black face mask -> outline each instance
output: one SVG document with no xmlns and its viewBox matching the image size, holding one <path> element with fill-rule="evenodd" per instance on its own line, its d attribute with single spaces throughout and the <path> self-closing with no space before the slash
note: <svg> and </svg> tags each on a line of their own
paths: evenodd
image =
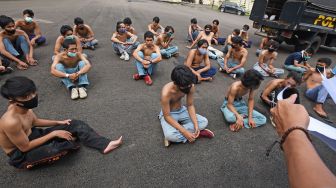
<svg viewBox="0 0 336 188">
<path fill-rule="evenodd" d="M 192 87 L 193 86 L 186 86 L 188 87 L 180 88 L 179 86 L 179 90 L 184 93 L 187 94 L 189 93 Z"/>
<path fill-rule="evenodd" d="M 208 35 L 212 32 L 210 31 L 205 31 L 205 34 Z"/>
<path fill-rule="evenodd" d="M 271 48 L 268 48 L 268 51 L 271 53 L 275 52 L 275 49 Z"/>
<path fill-rule="evenodd" d="M 14 30 L 4 30 L 10 35 L 11 35 L 15 34 L 16 30 L 17 29 L 12 29 Z"/>
<path fill-rule="evenodd" d="M 321 73 L 323 74 L 325 69 L 325 67 L 324 66 L 316 65 L 316 69 L 315 67 L 316 72 Z"/>
<path fill-rule="evenodd" d="M 19 103 L 21 104 L 17 104 L 17 106 L 27 109 L 32 109 L 38 106 L 38 95 L 35 96 L 35 97 L 27 101 L 15 101 Z"/>
</svg>

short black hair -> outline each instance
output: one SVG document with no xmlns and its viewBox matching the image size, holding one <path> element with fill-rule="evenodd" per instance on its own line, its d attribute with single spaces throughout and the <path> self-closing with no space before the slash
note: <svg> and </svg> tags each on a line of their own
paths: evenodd
<svg viewBox="0 0 336 188">
<path fill-rule="evenodd" d="M 330 67 L 331 63 L 332 65 L 332 60 L 329 58 L 320 58 L 319 57 L 318 62 L 323 63 L 327 64 L 326 65 L 326 67 Z"/>
<path fill-rule="evenodd" d="M 132 20 L 128 17 L 126 17 L 123 21 L 124 24 L 131 25 L 132 24 Z"/>
<path fill-rule="evenodd" d="M 146 40 L 146 38 L 150 38 L 154 39 L 154 34 L 150 31 L 146 31 L 144 34 L 144 40 Z"/>
<path fill-rule="evenodd" d="M 153 18 L 153 20 L 155 23 L 159 23 L 160 22 L 160 18 L 156 16 L 156 17 Z"/>
<path fill-rule="evenodd" d="M 37 90 L 35 85 L 33 81 L 26 77 L 18 76 L 7 79 L 5 82 L 1 87 L 1 94 L 4 98 L 9 99 L 14 99 L 18 97 L 25 97 L 33 93 Z"/>
<path fill-rule="evenodd" d="M 247 24 L 243 25 L 243 29 L 246 29 L 246 31 L 249 30 L 249 25 L 245 25 Z"/>
<path fill-rule="evenodd" d="M 217 23 L 215 24 L 219 25 L 219 21 L 220 20 L 217 19 L 213 20 L 212 24 L 213 23 Z"/>
<path fill-rule="evenodd" d="M 279 42 L 278 42 L 274 40 L 269 40 L 266 45 L 268 47 L 272 46 L 273 49 L 277 50 L 278 49 L 280 45 Z"/>
<path fill-rule="evenodd" d="M 77 25 L 84 24 L 84 20 L 82 18 L 78 17 L 77 16 L 74 20 L 74 24 Z"/>
<path fill-rule="evenodd" d="M 28 14 L 30 17 L 34 17 L 34 12 L 30 9 L 26 9 L 23 11 L 23 15 L 24 15 Z"/>
<path fill-rule="evenodd" d="M 190 24 L 197 24 L 197 19 L 196 18 L 192 18 L 190 22 L 192 23 Z"/>
<path fill-rule="evenodd" d="M 164 32 L 170 32 L 168 31 L 172 30 L 174 34 L 174 28 L 171 26 L 166 26 L 164 30 Z"/>
<path fill-rule="evenodd" d="M 68 49 L 70 45 L 76 45 L 77 44 L 75 39 L 73 38 L 66 38 L 62 44 L 62 46 L 64 49 Z"/>
<path fill-rule="evenodd" d="M 232 42 L 233 43 L 238 44 L 242 44 L 243 40 L 242 37 L 238 36 L 234 36 L 234 38 L 233 36 L 231 40 Z"/>
<path fill-rule="evenodd" d="M 15 23 L 13 19 L 10 17 L 3 15 L 1 15 L 0 18 L 0 26 L 2 29 L 6 29 L 4 28 L 11 23 Z"/>
<path fill-rule="evenodd" d="M 302 74 L 299 73 L 294 71 L 289 71 L 287 75 L 286 79 L 292 78 L 297 84 L 301 84 L 302 82 Z"/>
<path fill-rule="evenodd" d="M 195 83 L 197 79 L 195 75 L 192 72 L 189 67 L 188 67 L 184 65 L 177 65 L 172 71 L 171 75 L 171 79 L 174 83 L 176 85 L 181 87 L 185 87 L 190 85 L 191 84 Z"/>
<path fill-rule="evenodd" d="M 314 49 L 310 47 L 311 48 L 306 49 L 305 52 L 309 54 L 314 54 Z"/>
<path fill-rule="evenodd" d="M 213 30 L 212 29 L 212 25 L 208 24 L 204 26 L 205 31 L 207 29 Z"/>
<path fill-rule="evenodd" d="M 116 29 L 117 33 L 120 27 L 120 25 L 124 23 L 123 21 L 118 21 L 116 25 Z"/>
<path fill-rule="evenodd" d="M 205 43 L 206 43 L 208 47 L 209 45 L 209 44 L 207 40 L 203 39 L 202 39 L 197 42 L 197 46 L 200 47 Z"/>
<path fill-rule="evenodd" d="M 262 80 L 264 80 L 263 76 L 257 71 L 253 69 L 250 69 L 245 72 L 241 78 L 241 81 L 244 87 L 249 88 L 255 88 L 259 87 L 260 84 Z"/>
<path fill-rule="evenodd" d="M 60 29 L 61 36 L 62 34 L 63 36 L 69 31 L 73 31 L 73 28 L 71 26 L 67 25 L 62 25 Z"/>
<path fill-rule="evenodd" d="M 238 35 L 240 34 L 240 29 L 234 29 L 233 32 L 234 33 Z"/>
</svg>

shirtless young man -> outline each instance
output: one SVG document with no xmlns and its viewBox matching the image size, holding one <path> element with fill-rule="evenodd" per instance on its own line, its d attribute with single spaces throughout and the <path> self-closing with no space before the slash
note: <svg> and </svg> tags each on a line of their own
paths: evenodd
<svg viewBox="0 0 336 188">
<path fill-rule="evenodd" d="M 254 98 L 255 92 L 258 88 L 263 78 L 261 74 L 252 69 L 245 72 L 240 81 L 237 81 L 232 84 L 231 85 L 223 103 L 221 110 L 226 120 L 230 125 L 230 130 L 234 132 L 239 131 L 243 126 L 246 128 L 253 128 L 258 127 L 266 123 L 266 117 L 262 114 L 253 109 L 254 107 Z M 245 104 L 247 103 L 241 98 L 248 93 L 248 105 Z"/>
<path fill-rule="evenodd" d="M 119 56 L 120 54 L 120 59 L 127 61 L 130 59 L 129 54 L 131 54 L 134 49 L 136 49 L 139 44 L 139 42 L 137 42 L 137 36 L 127 31 L 124 23 L 120 21 L 118 22 L 117 23 L 116 30 L 112 35 L 111 39 L 114 50 Z"/>
<path fill-rule="evenodd" d="M 252 41 L 249 40 L 249 35 L 248 33 L 249 27 L 248 25 L 244 25 L 241 31 L 240 32 L 239 36 L 242 37 L 243 41 L 243 46 L 246 48 L 250 48 L 252 44 Z"/>
<path fill-rule="evenodd" d="M 78 45 L 75 40 L 75 39 L 64 39 L 63 45 L 64 51 L 55 56 L 53 63 L 51 67 L 51 74 L 57 77 L 61 78 L 63 83 L 70 92 L 71 90 L 71 99 L 75 99 L 80 98 L 82 99 L 87 97 L 86 88 L 89 84 L 87 73 L 90 69 L 91 65 L 84 55 L 78 52 Z M 78 81 L 78 90 L 76 87 L 74 82 Z"/>
<path fill-rule="evenodd" d="M 215 45 L 221 44 L 221 45 L 225 44 L 225 40 L 227 39 L 223 38 L 220 38 L 219 20 L 215 19 L 214 21 L 213 19 L 212 26 L 212 31 L 214 34 L 214 36 L 211 42 L 213 43 L 211 44 L 217 44 Z"/>
<path fill-rule="evenodd" d="M 132 20 L 128 17 L 126 17 L 123 21 L 123 22 L 125 25 L 126 31 L 127 31 L 135 35 L 136 35 L 136 31 L 135 30 L 133 26 L 132 28 Z"/>
<path fill-rule="evenodd" d="M 3 61 L 0 57 L 0 75 L 2 75 L 10 73 L 14 70 L 9 66 L 10 62 L 6 60 Z"/>
<path fill-rule="evenodd" d="M 33 66 L 37 65 L 37 61 L 33 58 L 33 47 L 29 41 L 27 34 L 23 31 L 15 28 L 15 24 L 13 19 L 4 15 L 0 15 L 0 26 L 4 30 L 0 32 L 0 53 L 4 60 L 5 61 L 9 62 L 14 61 L 17 65 L 15 66 L 19 69 L 23 70 L 27 69 L 29 65 Z M 24 58 L 26 62 L 22 62 L 21 58 Z"/>
<path fill-rule="evenodd" d="M 24 31 L 28 36 L 30 40 L 30 42 L 32 46 L 41 45 L 45 43 L 46 42 L 46 38 L 43 36 L 42 35 L 41 30 L 39 24 L 35 21 L 33 20 L 34 16 L 34 12 L 32 10 L 28 9 L 27 9 L 23 11 L 23 19 L 16 21 L 15 25 L 18 29 L 19 28 Z"/>
<path fill-rule="evenodd" d="M 284 69 L 279 68 L 275 68 L 273 65 L 274 62 L 277 58 L 278 53 L 276 52 L 279 47 L 279 43 L 276 41 L 272 41 L 274 40 L 267 42 L 268 49 L 262 50 L 259 56 L 259 61 L 255 64 L 253 68 L 261 74 L 266 77 L 268 76 L 277 77 L 282 76 L 280 75 L 284 74 Z"/>
<path fill-rule="evenodd" d="M 200 32 L 203 31 L 203 28 L 197 24 L 197 20 L 196 18 L 192 18 L 190 22 L 191 22 L 191 23 L 188 28 L 188 34 L 187 39 L 188 41 L 193 43 L 197 38 Z"/>
<path fill-rule="evenodd" d="M 160 113 L 159 117 L 165 138 L 165 146 L 169 146 L 169 142 L 181 142 L 185 143 L 188 141 L 192 143 L 198 138 L 201 137 L 213 138 L 215 134 L 206 128 L 208 124 L 208 120 L 204 117 L 200 115 L 196 114 L 196 112 L 193 101 L 193 97 L 196 89 L 194 83 L 196 79 L 194 75 L 189 68 L 183 65 L 177 65 L 173 70 L 171 74 L 172 82 L 167 83 L 163 88 L 161 94 L 161 103 L 162 109 Z M 187 108 L 182 105 L 182 100 L 185 95 L 186 97 Z"/>
<path fill-rule="evenodd" d="M 245 71 L 244 66 L 247 60 L 248 51 L 242 46 L 242 38 L 238 36 L 232 38 L 232 46 L 226 55 L 224 59 L 224 60 L 221 58 L 217 59 L 217 61 L 220 67 L 220 71 L 223 71 L 229 74 L 231 77 L 236 78 L 237 74 L 242 75 Z"/>
<path fill-rule="evenodd" d="M 216 68 L 212 67 L 207 53 L 207 49 L 209 45 L 207 41 L 203 39 L 202 39 L 198 41 L 197 45 L 197 49 L 191 49 L 186 60 L 184 64 L 191 69 L 191 70 L 197 77 L 198 82 L 205 81 L 211 81 L 213 76 L 217 73 Z M 205 66 L 201 65 L 204 61 Z"/>
<path fill-rule="evenodd" d="M 327 113 L 323 110 L 323 105 L 326 100 L 328 96 L 328 92 L 324 86 L 322 84 L 323 79 L 321 74 L 324 74 L 327 78 L 331 77 L 331 72 L 329 68 L 333 61 L 329 58 L 320 58 L 317 63 L 316 66 L 315 71 L 310 70 L 306 72 L 303 78 L 306 83 L 307 87 L 305 94 L 306 97 L 315 102 L 315 106 L 313 109 L 317 114 L 323 118 L 328 118 Z"/>
<path fill-rule="evenodd" d="M 94 38 L 94 33 L 90 26 L 86 24 L 84 24 L 84 20 L 82 18 L 78 17 L 77 16 L 74 20 L 74 23 L 75 25 L 73 29 L 73 35 L 77 36 L 81 42 L 81 45 L 83 49 L 89 48 L 93 50 L 94 50 L 96 45 L 98 44 L 98 40 Z"/>
<path fill-rule="evenodd" d="M 133 57 L 137 60 L 135 61 L 138 73 L 137 73 L 133 75 L 133 79 L 136 80 L 144 79 L 146 85 L 152 85 L 153 82 L 150 76 L 153 75 L 157 65 L 162 59 L 160 51 L 160 48 L 156 45 L 154 43 L 154 35 L 151 31 L 147 31 L 146 33 L 145 31 L 144 38 L 145 42 L 144 43 L 139 45 L 135 51 L 133 53 Z"/>
<path fill-rule="evenodd" d="M 290 71 L 285 79 L 273 79 L 267 83 L 262 93 L 261 93 L 260 97 L 263 102 L 270 107 L 274 107 L 276 105 L 277 101 L 277 97 L 280 92 L 287 87 L 287 88 L 291 88 L 293 89 L 300 85 L 302 81 L 301 75 L 299 73 L 292 71 L 291 73 Z"/>
<path fill-rule="evenodd" d="M 228 38 L 227 36 L 225 47 L 223 49 L 224 54 L 228 54 L 227 53 L 232 47 L 232 38 L 238 36 L 239 36 L 240 32 L 240 30 L 238 29 L 234 29 L 232 33 L 233 34 L 228 35 Z"/>
<path fill-rule="evenodd" d="M 208 48 L 208 52 L 209 58 L 213 59 L 217 59 L 218 58 L 223 57 L 223 52 L 219 51 L 221 50 L 216 49 L 211 46 L 211 42 L 214 36 L 214 33 L 212 31 L 212 26 L 208 24 L 204 27 L 204 31 L 201 31 L 198 36 L 193 42 L 190 46 L 185 46 L 190 49 L 200 40 L 203 39 L 207 41 L 208 41 L 209 46 Z"/>
<path fill-rule="evenodd" d="M 68 152 L 79 148 L 79 144 L 75 141 L 75 137 L 86 146 L 90 147 L 99 151 L 104 154 L 108 153 L 119 146 L 122 141 L 122 136 L 118 140 L 112 141 L 99 135 L 86 123 L 79 120 L 71 120 L 69 119 L 60 121 L 43 119 L 38 118 L 32 109 L 38 106 L 38 96 L 36 87 L 33 81 L 25 77 L 12 77 L 5 82 L 1 89 L 1 95 L 9 101 L 7 110 L 0 119 L 0 146 L 9 158 L 9 164 L 17 168 L 24 169 L 28 169 L 42 163 L 48 163 L 53 162 Z M 36 128 L 38 127 L 51 127 L 46 129 Z"/>
<path fill-rule="evenodd" d="M 272 32 L 267 32 L 267 37 L 262 38 L 262 39 L 260 43 L 259 47 L 256 51 L 256 56 L 259 57 L 260 52 L 268 48 L 267 44 L 268 44 L 269 41 L 274 40 L 270 37 L 274 36 L 274 33 Z"/>
<path fill-rule="evenodd" d="M 67 25 L 64 25 L 60 28 L 60 32 L 61 34 L 57 39 L 55 43 L 54 51 L 54 55 L 56 55 L 62 52 L 61 48 L 63 43 L 66 38 L 75 39 L 77 46 L 78 53 L 83 53 L 81 45 L 81 41 L 80 40 L 77 36 L 73 35 L 73 28 L 71 26 Z M 55 57 L 51 58 L 54 59 L 54 58 Z"/>
<path fill-rule="evenodd" d="M 148 30 L 154 34 L 155 38 L 159 36 L 162 31 L 163 33 L 164 27 L 159 24 L 160 20 L 160 18 L 158 17 L 154 17 L 152 23 L 151 22 L 148 26 Z"/>
<path fill-rule="evenodd" d="M 158 37 L 155 44 L 159 46 L 161 50 L 160 50 L 162 57 L 169 58 L 172 56 L 173 56 L 177 55 L 178 51 L 178 47 L 176 46 L 172 46 L 170 45 L 174 38 L 173 33 L 174 35 L 174 28 L 171 26 L 166 26 L 163 33 L 161 33 Z"/>
</svg>

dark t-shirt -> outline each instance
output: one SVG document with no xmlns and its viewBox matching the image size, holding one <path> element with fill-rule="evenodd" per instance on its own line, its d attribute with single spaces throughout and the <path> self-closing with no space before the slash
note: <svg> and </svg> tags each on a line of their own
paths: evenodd
<svg viewBox="0 0 336 188">
<path fill-rule="evenodd" d="M 290 54 L 285 61 L 285 65 L 294 65 L 294 62 L 295 60 L 299 62 L 297 63 L 300 63 L 304 61 L 304 58 L 302 56 L 302 52 L 297 52 Z"/>
</svg>

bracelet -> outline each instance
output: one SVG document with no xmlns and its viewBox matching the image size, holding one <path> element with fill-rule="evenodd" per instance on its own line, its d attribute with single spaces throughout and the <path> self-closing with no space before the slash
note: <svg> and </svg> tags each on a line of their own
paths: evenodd
<svg viewBox="0 0 336 188">
<path fill-rule="evenodd" d="M 285 132 L 281 138 L 280 143 L 280 147 L 282 151 L 283 149 L 283 145 L 286 140 L 286 139 L 291 132 L 295 130 L 300 130 L 304 132 L 309 140 L 310 141 L 312 141 L 307 130 L 302 127 L 299 127 L 295 126 L 297 127 L 292 127 L 285 131 Z"/>
</svg>

